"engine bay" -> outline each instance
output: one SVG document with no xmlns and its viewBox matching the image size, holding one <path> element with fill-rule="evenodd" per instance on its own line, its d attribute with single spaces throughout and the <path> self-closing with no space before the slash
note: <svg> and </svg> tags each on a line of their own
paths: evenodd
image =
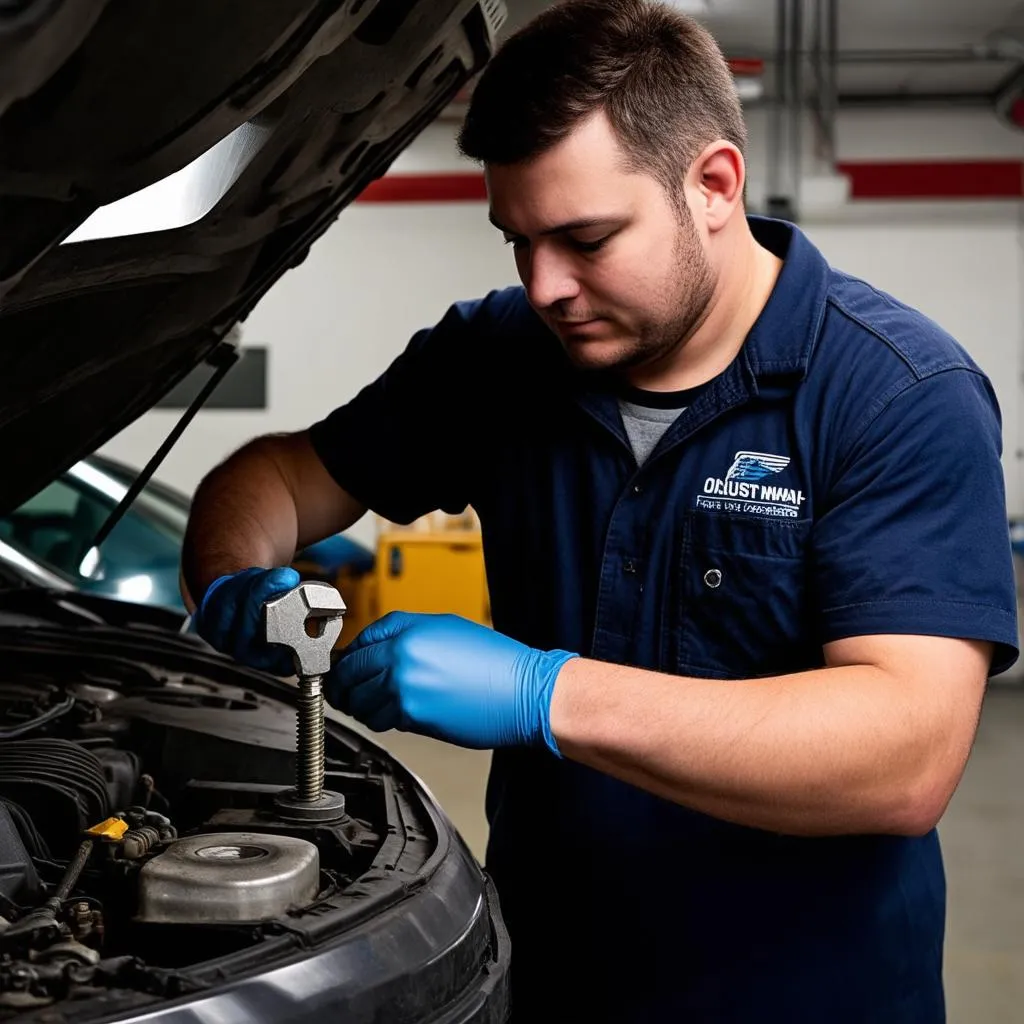
<svg viewBox="0 0 1024 1024">
<path fill-rule="evenodd" d="M 220 963 L 249 949 L 258 955 L 283 936 L 296 945 L 309 944 L 307 927 L 324 926 L 342 895 L 369 870 L 398 831 L 406 839 L 418 837 L 415 806 L 396 827 L 394 808 L 402 784 L 391 777 L 388 765 L 336 732 L 327 736 L 326 785 L 345 799 L 345 814 L 333 823 L 290 821 L 279 817 L 273 798 L 288 786 L 294 772 L 295 712 L 284 697 L 275 698 L 244 684 L 245 672 L 212 655 L 201 673 L 183 666 L 197 657 L 183 638 L 154 640 L 163 656 L 141 661 L 146 640 L 110 628 L 85 636 L 58 629 L 31 630 L 31 638 L 0 627 L 0 1020 L 34 1008 L 117 989 L 171 997 L 199 986 L 193 967 Z M 243 684 L 224 681 L 227 672 L 243 678 Z"/>
</svg>

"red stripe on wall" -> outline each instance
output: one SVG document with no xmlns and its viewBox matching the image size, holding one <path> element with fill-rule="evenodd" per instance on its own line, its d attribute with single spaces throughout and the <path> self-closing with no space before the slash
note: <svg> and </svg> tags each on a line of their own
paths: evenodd
<svg viewBox="0 0 1024 1024">
<path fill-rule="evenodd" d="M 900 162 L 896 163 L 860 162 L 838 163 L 838 170 L 850 177 L 852 199 L 1011 199 L 1024 197 L 1024 163 L 1018 160 L 989 161 Z"/>
<path fill-rule="evenodd" d="M 763 59 L 757 58 L 728 58 L 727 64 L 734 75 L 741 76 L 758 76 L 764 73 L 764 63 Z"/>
<path fill-rule="evenodd" d="M 483 174 L 478 173 L 439 173 L 435 174 L 402 174 L 388 175 L 372 183 L 357 199 L 362 202 L 394 203 L 403 202 L 438 202 L 481 201 L 486 199 L 486 191 Z"/>
<path fill-rule="evenodd" d="M 1024 162 L 1016 160 L 990 160 L 992 161 L 844 162 L 838 164 L 838 170 L 850 177 L 852 199 L 935 199 L 944 200 L 967 199 L 1024 199 Z M 487 198 L 483 175 L 479 173 L 454 172 L 448 173 L 388 175 L 371 184 L 357 199 L 361 202 L 393 203 L 408 202 L 433 203 L 483 201 Z"/>
</svg>

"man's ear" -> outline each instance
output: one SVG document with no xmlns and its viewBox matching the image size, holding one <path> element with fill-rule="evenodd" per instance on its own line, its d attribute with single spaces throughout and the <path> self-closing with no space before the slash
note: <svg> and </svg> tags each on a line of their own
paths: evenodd
<svg viewBox="0 0 1024 1024">
<path fill-rule="evenodd" d="M 746 182 L 745 161 L 742 154 L 736 146 L 724 140 L 719 140 L 706 147 L 693 163 L 689 174 L 691 194 L 699 194 L 698 207 L 701 211 L 704 224 L 709 232 L 714 232 L 724 227 L 744 201 Z"/>
</svg>

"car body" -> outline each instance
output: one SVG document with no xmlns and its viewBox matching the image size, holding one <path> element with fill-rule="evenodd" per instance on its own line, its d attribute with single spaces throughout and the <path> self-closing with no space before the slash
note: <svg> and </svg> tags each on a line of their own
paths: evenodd
<svg viewBox="0 0 1024 1024">
<path fill-rule="evenodd" d="M 509 942 L 491 883 L 434 799 L 405 767 L 331 711 L 326 724 L 326 787 L 345 799 L 344 813 L 322 823 L 284 812 L 276 798 L 294 782 L 296 691 L 291 682 L 241 667 L 184 629 L 181 611 L 103 596 L 73 577 L 118 564 L 113 552 L 80 551 L 97 520 L 91 517 L 80 534 L 49 536 L 48 566 L 0 538 L 0 771 L 0 1019 L 37 1022 L 368 1021 L 495 1024 L 508 1019 Z M 504 11 L 497 0 L 222 0 L 212 4 L 130 3 L 125 0 L 19 0 L 0 7 L 0 512 L 14 514 L 158 401 L 203 362 L 221 375 L 237 356 L 232 332 L 264 294 L 480 69 L 491 54 Z M 187 201 L 167 224 L 129 218 L 111 231 L 111 214 L 123 200 L 175 176 L 187 178 Z M 147 576 L 170 571 L 172 545 L 155 545 Z"/>
<path fill-rule="evenodd" d="M 97 550 L 92 543 L 98 531 L 126 494 L 133 478 L 127 467 L 97 456 L 78 461 L 13 511 L 0 516 L 0 540 L 27 559 L 79 589 L 126 600 L 185 611 L 179 588 L 180 555 L 188 516 L 188 502 L 183 495 L 150 481 Z"/>
<path fill-rule="evenodd" d="M 0 516 L 0 559 L 16 560 L 23 568 L 28 560 L 37 571 L 90 593 L 186 612 L 179 586 L 180 558 L 191 502 L 185 493 L 150 478 L 106 538 L 94 549 L 93 541 L 106 519 L 112 515 L 138 477 L 138 470 L 108 456 L 94 454 L 74 464 L 14 510 Z M 347 565 L 364 572 L 373 566 L 373 552 L 345 535 L 336 535 L 297 553 L 297 564 L 317 566 L 321 577 L 335 575 Z"/>
</svg>

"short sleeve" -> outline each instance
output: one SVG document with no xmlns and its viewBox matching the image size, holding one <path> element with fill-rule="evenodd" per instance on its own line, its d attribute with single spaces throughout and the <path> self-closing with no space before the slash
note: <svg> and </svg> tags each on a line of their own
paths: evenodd
<svg viewBox="0 0 1024 1024">
<path fill-rule="evenodd" d="M 821 638 L 827 642 L 851 636 L 892 633 L 935 635 L 995 642 L 992 674 L 1007 669 L 1017 657 L 1016 597 L 1002 467 L 999 410 L 987 379 L 971 369 L 952 369 L 910 384 L 869 421 L 843 455 L 825 504 L 813 528 L 813 583 L 819 600 Z"/>
<path fill-rule="evenodd" d="M 436 509 L 458 514 L 471 502 L 471 471 L 480 415 L 472 401 L 487 385 L 478 372 L 479 334 L 487 329 L 483 301 L 453 305 L 434 327 L 415 333 L 407 347 L 380 377 L 362 389 L 354 398 L 309 428 L 312 445 L 329 473 L 342 488 L 367 507 L 392 522 L 407 523 Z"/>
</svg>

